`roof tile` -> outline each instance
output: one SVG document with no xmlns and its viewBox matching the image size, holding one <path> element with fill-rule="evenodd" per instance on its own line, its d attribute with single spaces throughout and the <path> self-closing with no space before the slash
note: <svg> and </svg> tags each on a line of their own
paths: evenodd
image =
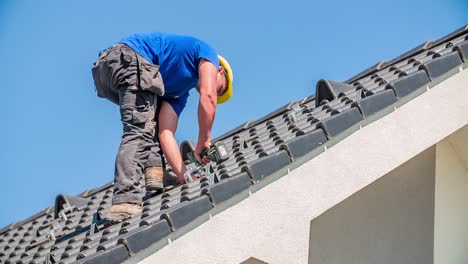
<svg viewBox="0 0 468 264">
<path fill-rule="evenodd" d="M 387 89 L 392 89 L 395 93 L 398 98 L 400 98 L 404 97 L 408 95 L 412 92 L 422 87 L 430 82 L 429 78 L 425 71 L 418 71 L 401 78 L 392 83 L 387 84 Z"/>
<path fill-rule="evenodd" d="M 128 252 L 127 251 L 124 246 L 125 245 L 117 245 L 117 246 L 113 248 L 106 251 L 100 251 L 93 255 L 87 258 L 82 259 L 77 263 L 87 264 L 91 264 L 112 263 L 120 263 L 124 261 L 129 258 Z"/>
<path fill-rule="evenodd" d="M 322 80 L 317 81 L 315 97 L 316 95 L 316 106 L 318 106 L 322 104 L 323 100 L 331 101 L 345 94 L 350 91 L 355 90 L 354 86 L 347 83 L 339 82 L 338 81 L 326 80 L 322 79 Z"/>
<path fill-rule="evenodd" d="M 161 217 L 167 220 L 169 224 L 174 231 L 186 225 L 197 218 L 210 210 L 211 210 L 212 206 L 208 196 L 203 195 L 203 196 L 197 198 L 191 201 L 181 203 L 177 206 L 163 214 Z"/>
<path fill-rule="evenodd" d="M 283 148 L 287 150 L 292 159 L 295 160 L 301 157 L 315 149 L 325 144 L 327 140 L 326 136 L 322 129 L 317 129 L 312 131 L 298 137 L 291 139 L 284 144 L 283 143 Z"/>
<path fill-rule="evenodd" d="M 325 132 L 328 138 L 332 138 L 336 136 L 360 122 L 363 118 L 358 108 L 354 107 L 329 117 L 320 122 L 317 126 L 318 128 L 322 128 Z"/>
<path fill-rule="evenodd" d="M 454 47 L 453 50 L 455 50 L 459 52 L 460 56 L 464 62 L 468 62 L 468 41 L 463 41 Z M 468 38 L 468 34 L 466 37 Z"/>
<path fill-rule="evenodd" d="M 450 70 L 459 66 L 462 62 L 458 53 L 459 52 L 453 52 L 451 53 L 443 56 L 437 57 L 430 61 L 420 66 L 420 69 L 424 69 L 432 80 L 442 75 Z"/>
<path fill-rule="evenodd" d="M 170 234 L 171 230 L 166 220 L 163 219 L 149 226 L 142 228 L 138 229 L 124 238 L 119 239 L 119 243 L 124 243 L 130 252 L 130 254 L 134 254 L 159 241 Z"/>
<path fill-rule="evenodd" d="M 263 178 L 269 176 L 279 170 L 289 165 L 290 159 L 286 151 L 282 150 L 273 154 L 257 159 L 244 167 L 243 170 L 247 172 L 251 178 L 255 181 L 259 181 Z"/>
<path fill-rule="evenodd" d="M 391 105 L 397 101 L 397 99 L 393 90 L 389 90 L 387 89 L 371 95 L 359 101 L 355 104 L 360 110 L 364 118 L 366 118 Z"/>
<path fill-rule="evenodd" d="M 251 184 L 249 177 L 246 173 L 242 173 L 226 178 L 219 183 L 208 187 L 207 192 L 211 198 L 211 199 L 215 206 L 221 203 L 239 193 L 247 189 Z"/>
</svg>

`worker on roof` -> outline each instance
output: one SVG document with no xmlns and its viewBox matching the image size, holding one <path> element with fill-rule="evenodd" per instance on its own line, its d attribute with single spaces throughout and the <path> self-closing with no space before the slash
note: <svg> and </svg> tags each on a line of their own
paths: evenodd
<svg viewBox="0 0 468 264">
<path fill-rule="evenodd" d="M 117 223 L 141 212 L 142 187 L 139 181 L 144 173 L 146 190 L 163 191 L 163 170 L 166 158 L 177 177 L 180 184 L 186 183 L 183 176 L 186 169 L 174 136 L 178 123 L 178 119 L 186 104 L 190 89 L 196 88 L 200 95 L 198 110 L 199 131 L 197 145 L 194 152 L 196 158 L 205 164 L 209 161 L 207 157 L 200 157 L 200 153 L 211 145 L 211 131 L 217 105 L 226 102 L 232 95 L 232 84 L 233 74 L 227 61 L 216 53 L 210 45 L 194 37 L 164 33 L 138 33 L 122 39 L 115 45 L 106 50 L 102 51 L 92 70 L 95 86 L 99 97 L 106 98 L 120 106 L 121 119 L 123 124 L 123 135 L 116 159 L 113 200 L 108 219 L 112 223 Z"/>
</svg>

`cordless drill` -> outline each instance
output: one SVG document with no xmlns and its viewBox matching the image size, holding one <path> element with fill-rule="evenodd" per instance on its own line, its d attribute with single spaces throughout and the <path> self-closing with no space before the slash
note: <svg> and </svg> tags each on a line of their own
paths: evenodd
<svg viewBox="0 0 468 264">
<path fill-rule="evenodd" d="M 187 165 L 187 170 L 184 175 L 186 182 L 190 182 L 193 181 L 191 174 L 196 172 L 199 176 L 210 176 L 210 183 L 211 185 L 214 181 L 213 175 L 206 175 L 213 173 L 209 173 L 209 168 L 210 164 L 204 165 L 195 158 L 193 150 L 192 152 L 187 153 L 187 157 L 189 158 L 190 164 Z M 221 144 L 212 144 L 211 146 L 205 149 L 200 153 L 200 157 L 202 158 L 206 156 L 210 159 L 209 160 L 218 164 L 228 158 L 228 154 L 225 146 Z"/>
</svg>

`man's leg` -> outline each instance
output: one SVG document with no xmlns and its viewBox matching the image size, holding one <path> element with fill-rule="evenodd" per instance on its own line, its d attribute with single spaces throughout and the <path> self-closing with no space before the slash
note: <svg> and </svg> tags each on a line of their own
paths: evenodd
<svg viewBox="0 0 468 264">
<path fill-rule="evenodd" d="M 151 148 L 147 163 L 144 171 L 145 179 L 146 191 L 163 191 L 164 187 L 163 180 L 165 164 L 164 160 L 164 156 L 162 150 L 160 146 L 158 135 L 159 127 L 159 123 L 157 120 L 161 106 L 161 101 L 157 95 L 156 97 L 157 103 L 155 103 L 156 107 L 155 117 L 156 125 L 155 132 L 153 140 L 154 144 Z"/>
<path fill-rule="evenodd" d="M 142 180 L 143 171 L 153 144 L 153 139 L 155 132 L 155 122 L 154 118 L 155 114 L 154 94 L 150 92 L 142 90 L 134 85 L 119 87 L 119 103 L 124 132 L 116 160 L 114 187 L 113 205 L 108 219 L 113 222 L 119 222 L 132 215 L 141 212 Z"/>
</svg>

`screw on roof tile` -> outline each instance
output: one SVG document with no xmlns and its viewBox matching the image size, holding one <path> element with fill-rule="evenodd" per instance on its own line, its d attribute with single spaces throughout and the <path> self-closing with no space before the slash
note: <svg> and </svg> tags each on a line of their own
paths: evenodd
<svg viewBox="0 0 468 264">
<path fill-rule="evenodd" d="M 294 112 L 292 112 L 288 114 L 288 118 L 292 123 L 296 123 L 297 121 L 296 113 Z"/>
<path fill-rule="evenodd" d="M 36 239 L 33 239 L 32 243 L 26 247 L 26 250 L 30 250 L 31 249 L 39 246 L 51 241 L 53 241 L 55 240 L 55 236 L 52 230 L 48 232 L 50 233 L 46 235 L 46 238 L 40 240 Z"/>
<path fill-rule="evenodd" d="M 219 182 L 219 179 L 215 172 L 213 167 L 211 163 L 211 162 L 205 166 L 205 175 L 208 177 L 209 181 L 209 185 L 213 185 L 214 183 Z"/>
<path fill-rule="evenodd" d="M 357 92 L 354 96 L 353 101 L 355 102 L 360 100 L 365 96 L 363 92 L 362 93 L 362 89 L 361 92 Z"/>
<path fill-rule="evenodd" d="M 92 222 L 90 226 L 90 229 L 89 236 L 91 236 L 100 231 L 98 225 L 99 222 L 102 222 L 102 220 L 99 214 L 99 213 L 96 212 L 93 216 Z"/>
<path fill-rule="evenodd" d="M 240 143 L 239 147 L 240 145 L 240 150 L 242 151 L 246 148 L 248 147 L 247 144 L 246 140 L 242 138 L 241 140 L 240 138 Z"/>
<path fill-rule="evenodd" d="M 43 263 L 47 264 L 51 264 L 56 263 L 55 259 L 53 257 L 50 253 L 47 253 L 45 256 L 45 262 Z"/>
<path fill-rule="evenodd" d="M 54 233 L 54 230 L 49 230 L 48 235 L 46 236 L 49 240 L 50 241 L 55 241 L 56 239 L 56 237 Z"/>
<path fill-rule="evenodd" d="M 38 227 L 36 230 L 34 238 L 38 238 L 42 236 L 44 233 L 48 233 L 51 227 L 54 231 L 55 230 L 59 229 L 60 225 L 58 221 L 60 220 L 55 220 L 50 222 L 49 222 L 43 225 Z"/>
<path fill-rule="evenodd" d="M 64 210 L 63 210 L 59 212 L 59 218 L 65 221 L 69 220 L 68 219 Z"/>
<path fill-rule="evenodd" d="M 295 123 L 297 122 L 297 118 L 296 114 L 304 110 L 310 110 L 310 108 L 308 106 L 304 105 L 299 105 L 297 102 L 293 104 L 291 111 L 287 114 L 288 120 L 289 120 L 293 123 Z"/>
<path fill-rule="evenodd" d="M 233 142 L 238 144 L 239 150 L 242 151 L 247 148 L 248 148 L 248 146 L 247 142 L 249 142 L 253 140 L 258 138 L 259 137 L 258 135 L 254 135 L 254 136 L 246 138 L 239 138 L 234 140 Z"/>
</svg>

